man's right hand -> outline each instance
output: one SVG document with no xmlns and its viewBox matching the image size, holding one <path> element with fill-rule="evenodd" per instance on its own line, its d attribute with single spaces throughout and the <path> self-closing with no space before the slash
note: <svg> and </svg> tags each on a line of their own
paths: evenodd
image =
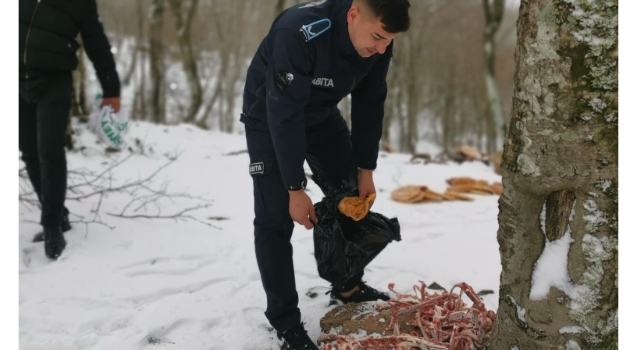
<svg viewBox="0 0 640 350">
<path fill-rule="evenodd" d="M 296 191 L 289 191 L 290 200 L 289 201 L 289 210 L 291 218 L 296 222 L 306 227 L 308 230 L 313 228 L 313 224 L 311 223 L 310 219 L 315 223 L 317 223 L 317 220 L 313 204 L 311 200 L 304 190 L 300 190 Z"/>
<path fill-rule="evenodd" d="M 121 102 L 120 97 L 113 97 L 111 98 L 104 98 L 101 105 L 101 108 L 105 106 L 106 105 L 110 105 L 113 109 L 115 113 L 119 113 L 121 106 Z"/>
</svg>

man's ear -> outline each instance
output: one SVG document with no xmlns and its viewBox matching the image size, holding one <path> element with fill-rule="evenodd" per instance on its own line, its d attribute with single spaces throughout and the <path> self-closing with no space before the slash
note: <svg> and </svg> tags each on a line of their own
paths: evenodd
<svg viewBox="0 0 640 350">
<path fill-rule="evenodd" d="M 358 7 L 354 5 L 352 5 L 352 6 L 349 10 L 347 16 L 347 20 L 349 24 L 353 24 L 360 13 L 360 11 Z"/>
</svg>

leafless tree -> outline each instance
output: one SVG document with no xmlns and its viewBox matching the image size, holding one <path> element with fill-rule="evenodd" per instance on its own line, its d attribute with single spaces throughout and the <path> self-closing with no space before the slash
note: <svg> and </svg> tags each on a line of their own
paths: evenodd
<svg viewBox="0 0 640 350">
<path fill-rule="evenodd" d="M 198 6 L 198 0 L 168 0 L 174 20 L 177 34 L 178 44 L 184 69 L 187 79 L 190 92 L 190 103 L 184 120 L 189 123 L 195 123 L 198 111 L 202 103 L 202 89 L 198 73 L 197 62 L 197 53 L 194 53 L 191 41 L 191 27 L 196 10 Z"/>
<path fill-rule="evenodd" d="M 164 42 L 163 27 L 164 26 L 165 0 L 152 0 L 149 12 L 149 54 L 151 82 L 150 106 L 151 118 L 155 123 L 166 123 L 166 113 L 165 109 L 166 101 L 166 91 Z"/>
<path fill-rule="evenodd" d="M 502 139 L 501 135 L 504 128 L 504 118 L 502 112 L 500 93 L 496 80 L 495 71 L 495 35 L 502 21 L 504 10 L 504 0 L 483 0 L 483 7 L 485 15 L 484 47 L 485 61 L 486 67 L 485 78 L 487 98 L 487 103 L 485 109 L 486 121 L 488 128 L 487 138 L 488 136 L 487 151 L 493 154 L 497 149 L 497 143 Z"/>
</svg>

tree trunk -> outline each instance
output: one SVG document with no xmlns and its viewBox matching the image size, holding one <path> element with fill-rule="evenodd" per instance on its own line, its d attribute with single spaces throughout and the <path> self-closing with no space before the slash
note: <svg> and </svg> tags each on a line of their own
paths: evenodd
<svg viewBox="0 0 640 350">
<path fill-rule="evenodd" d="M 230 71 L 227 75 L 227 88 L 225 89 L 226 97 L 226 101 L 225 126 L 224 132 L 228 133 L 232 133 L 233 131 L 235 119 L 234 113 L 235 109 L 236 98 L 238 94 L 236 90 L 237 84 L 241 74 L 243 66 L 241 64 L 242 60 L 238 58 L 243 56 L 237 50 L 232 57 L 232 61 L 234 62 Z"/>
<path fill-rule="evenodd" d="M 87 107 L 86 94 L 86 66 L 84 54 L 84 48 L 82 39 L 79 35 L 77 39 L 79 44 L 79 48 L 77 52 L 78 62 L 78 67 L 73 73 L 73 85 L 72 94 L 71 115 L 78 116 L 81 122 L 88 122 L 89 108 Z"/>
<path fill-rule="evenodd" d="M 281 14 L 284 11 L 285 7 L 286 0 L 277 0 L 275 9 L 275 13 L 274 18 Z"/>
<path fill-rule="evenodd" d="M 184 70 L 187 77 L 190 93 L 190 102 L 185 120 L 188 123 L 195 123 L 198 111 L 202 103 L 202 90 L 198 74 L 196 58 L 192 48 L 191 37 L 191 26 L 195 11 L 198 5 L 198 0 L 183 1 L 181 0 L 169 0 L 169 2 L 175 22 L 179 46 Z"/>
<path fill-rule="evenodd" d="M 138 56 L 139 52 L 142 48 L 142 35 L 143 37 L 141 26 L 142 28 L 142 21 L 143 17 L 142 12 L 142 1 L 138 0 L 137 3 L 138 25 L 138 34 L 135 38 L 135 45 L 132 50 L 131 55 L 131 62 L 122 80 L 122 86 L 126 86 L 130 84 L 136 70 Z"/>
<path fill-rule="evenodd" d="M 213 93 L 211 97 L 205 105 L 205 110 L 204 110 L 202 119 L 199 122 L 201 127 L 208 125 L 206 122 L 209 118 L 213 111 L 214 104 L 218 101 L 222 93 L 222 80 L 221 78 L 224 72 L 225 63 L 227 59 L 226 55 L 221 53 L 222 58 L 218 68 L 217 81 Z M 219 129 L 223 131 L 223 120 L 224 119 L 220 118 L 219 123 Z"/>
<path fill-rule="evenodd" d="M 485 16 L 484 47 L 485 61 L 485 76 L 486 100 L 485 114 L 488 131 L 487 153 L 494 154 L 497 150 L 497 145 L 502 139 L 504 124 L 504 119 L 502 111 L 501 101 L 495 75 L 495 35 L 501 23 L 504 11 L 504 0 L 483 0 L 483 5 Z"/>
<path fill-rule="evenodd" d="M 152 0 L 150 9 L 149 36 L 149 51 L 150 61 L 151 87 L 151 98 L 150 102 L 151 116 L 153 123 L 162 124 L 166 123 L 166 84 L 164 60 L 165 57 L 164 52 L 163 35 L 162 31 L 164 22 L 164 0 Z"/>
<path fill-rule="evenodd" d="M 408 96 L 407 90 L 406 86 L 402 86 L 403 90 L 399 100 L 398 98 L 399 110 L 401 111 L 400 130 L 400 153 L 411 153 L 411 127 L 410 116 L 408 113 L 408 100 L 406 96 Z"/>
<path fill-rule="evenodd" d="M 386 101 L 385 106 L 385 112 L 383 120 L 383 128 L 382 132 L 381 141 L 383 145 L 390 145 L 391 141 L 390 134 L 390 129 L 394 119 L 395 115 L 395 107 L 397 98 L 396 89 L 397 84 L 398 68 L 394 61 L 389 68 L 388 83 L 388 92 Z"/>
<path fill-rule="evenodd" d="M 617 187 L 618 158 L 617 103 L 617 0 L 522 0 L 518 22 L 518 41 L 516 53 L 516 83 L 511 121 L 502 161 L 504 192 L 499 201 L 500 212 L 498 237 L 502 267 L 499 308 L 488 349 L 617 349 L 618 317 L 618 272 Z"/>
<path fill-rule="evenodd" d="M 416 91 L 417 91 L 415 78 L 410 78 L 408 85 L 407 107 L 408 127 L 408 131 L 409 135 L 408 144 L 409 149 L 408 150 L 411 154 L 415 154 L 418 140 L 418 115 L 419 110 L 418 106 L 419 102 Z"/>
</svg>

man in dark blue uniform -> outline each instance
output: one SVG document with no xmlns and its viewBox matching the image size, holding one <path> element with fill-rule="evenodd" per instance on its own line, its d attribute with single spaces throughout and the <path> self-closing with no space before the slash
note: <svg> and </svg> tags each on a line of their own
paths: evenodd
<svg viewBox="0 0 640 350">
<path fill-rule="evenodd" d="M 254 180 L 255 244 L 257 260 L 268 302 L 266 316 L 284 342 L 284 349 L 315 349 L 301 322 L 290 241 L 295 221 L 311 230 L 316 219 L 312 201 L 304 191 L 306 179 L 303 167 L 305 158 L 313 172 L 337 187 L 345 180 L 358 187 L 361 198 L 375 192 L 372 172 L 376 167 L 387 88 L 386 79 L 395 36 L 409 29 L 408 0 L 321 0 L 295 6 L 283 12 L 274 22 L 268 34 L 261 44 L 248 69 L 241 120 L 245 125 L 250 162 L 249 171 Z M 341 285 L 333 285 L 331 297 L 344 303 L 383 300 L 390 297 L 364 284 L 361 274 Z M 350 132 L 337 107 L 339 101 L 350 94 L 352 99 L 352 128 Z"/>
</svg>

